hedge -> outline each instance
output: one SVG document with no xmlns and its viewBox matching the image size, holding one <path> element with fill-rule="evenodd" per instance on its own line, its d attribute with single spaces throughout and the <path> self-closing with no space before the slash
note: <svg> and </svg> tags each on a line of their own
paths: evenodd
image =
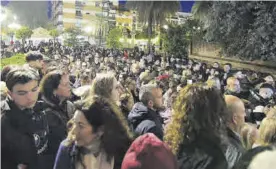
<svg viewBox="0 0 276 169">
<path fill-rule="evenodd" d="M 25 59 L 25 55 L 23 54 L 17 54 L 13 56 L 8 58 L 1 59 L 1 63 L 0 68 L 1 70 L 4 66 L 9 65 L 22 65 L 26 63 Z"/>
</svg>

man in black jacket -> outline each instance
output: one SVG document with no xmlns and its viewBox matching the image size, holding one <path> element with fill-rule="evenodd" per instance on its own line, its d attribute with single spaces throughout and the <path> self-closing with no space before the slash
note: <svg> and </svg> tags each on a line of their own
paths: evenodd
<svg viewBox="0 0 276 169">
<path fill-rule="evenodd" d="M 234 77 L 229 77 L 227 80 L 227 84 L 226 89 L 224 94 L 227 95 L 232 95 L 237 97 L 241 99 L 248 99 L 249 93 L 248 91 L 242 91 L 239 79 L 238 79 Z"/>
<path fill-rule="evenodd" d="M 38 82 L 39 78 L 38 74 L 33 69 L 27 68 L 17 68 L 10 71 L 7 77 L 6 82 L 10 98 L 7 101 L 7 108 L 2 112 L 1 121 L 1 154 L 2 152 L 1 161 L 1 169 L 16 169 L 20 168 L 35 169 L 47 169 L 47 157 L 45 153 L 48 147 L 48 125 L 45 114 L 42 110 L 42 106 L 37 101 L 39 90 Z"/>
<path fill-rule="evenodd" d="M 147 133 L 151 133 L 155 134 L 158 138 L 162 140 L 163 138 L 163 130 L 162 123 L 163 125 L 162 119 L 159 114 L 158 111 L 159 110 L 163 107 L 163 102 L 162 89 L 158 87 L 155 85 L 145 85 L 140 88 L 139 95 L 139 99 L 141 102 L 136 103 L 131 111 L 128 116 L 128 120 L 132 129 L 138 136 Z"/>
<path fill-rule="evenodd" d="M 243 154 L 245 150 L 242 144 L 240 136 L 241 129 L 245 122 L 245 108 L 244 104 L 241 99 L 235 96 L 229 95 L 225 95 L 225 101 L 227 105 L 228 114 L 227 123 L 227 129 L 228 139 L 230 144 L 227 146 L 226 153 L 226 158 L 228 162 L 229 166 L 229 168 L 232 168 L 242 155 Z"/>
</svg>

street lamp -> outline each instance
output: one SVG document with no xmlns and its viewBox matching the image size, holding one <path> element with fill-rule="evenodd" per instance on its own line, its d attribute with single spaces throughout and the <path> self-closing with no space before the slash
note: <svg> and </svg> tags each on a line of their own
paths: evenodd
<svg viewBox="0 0 276 169">
<path fill-rule="evenodd" d="M 200 30 L 202 28 L 198 27 L 196 28 L 194 25 L 193 28 L 195 30 Z"/>
<path fill-rule="evenodd" d="M 87 27 L 86 26 L 84 30 L 86 33 L 90 33 L 92 31 L 92 27 L 88 26 Z"/>
</svg>

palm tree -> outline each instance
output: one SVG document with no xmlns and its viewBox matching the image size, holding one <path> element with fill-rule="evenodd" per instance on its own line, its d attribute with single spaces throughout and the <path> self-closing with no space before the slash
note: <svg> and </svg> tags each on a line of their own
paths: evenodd
<svg viewBox="0 0 276 169">
<path fill-rule="evenodd" d="M 170 15 L 175 13 L 176 12 L 180 9 L 180 5 L 179 1 L 127 1 L 126 6 L 128 8 L 136 11 L 138 15 L 139 21 L 144 24 L 147 24 L 148 28 L 148 45 L 149 53 L 151 50 L 151 46 L 150 48 L 153 26 L 156 25 L 161 25 Z"/>
<path fill-rule="evenodd" d="M 212 7 L 213 2 L 211 1 L 199 1 L 195 2 L 195 3 L 192 8 L 192 13 L 195 19 L 196 19 L 202 22 L 206 22 L 205 21 Z"/>
</svg>

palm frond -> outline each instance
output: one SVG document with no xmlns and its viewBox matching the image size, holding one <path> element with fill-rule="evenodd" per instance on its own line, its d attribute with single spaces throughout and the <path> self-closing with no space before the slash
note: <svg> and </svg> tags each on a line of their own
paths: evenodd
<svg viewBox="0 0 276 169">
<path fill-rule="evenodd" d="M 195 2 L 195 3 L 192 8 L 192 13 L 194 17 L 195 18 L 200 20 L 204 20 L 203 19 L 211 8 L 211 7 L 213 3 L 212 1 L 199 1 Z"/>
</svg>

